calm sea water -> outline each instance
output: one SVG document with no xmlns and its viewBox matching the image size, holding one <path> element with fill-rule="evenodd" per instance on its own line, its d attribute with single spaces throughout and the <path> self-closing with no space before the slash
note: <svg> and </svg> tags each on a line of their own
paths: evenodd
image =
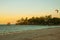
<svg viewBox="0 0 60 40">
<path fill-rule="evenodd" d="M 19 31 L 32 30 L 41 29 L 45 28 L 49 28 L 60 27 L 60 26 L 46 26 L 34 25 L 9 25 L 11 26 L 4 25 L 0 25 L 0 33 L 4 33 L 15 32 Z"/>
</svg>

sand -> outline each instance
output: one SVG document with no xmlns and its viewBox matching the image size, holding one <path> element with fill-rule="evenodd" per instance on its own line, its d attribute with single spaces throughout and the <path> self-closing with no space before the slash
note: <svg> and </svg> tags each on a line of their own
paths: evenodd
<svg viewBox="0 0 60 40">
<path fill-rule="evenodd" d="M 47 29 L 42 29 L 36 30 L 32 30 L 21 32 L 8 34 L 4 35 L 0 35 L 0 40 L 60 40 L 60 28 L 49 28 Z"/>
</svg>

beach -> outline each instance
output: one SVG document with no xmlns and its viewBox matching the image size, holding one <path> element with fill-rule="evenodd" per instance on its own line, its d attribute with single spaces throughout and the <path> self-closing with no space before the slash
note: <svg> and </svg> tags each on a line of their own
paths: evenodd
<svg viewBox="0 0 60 40">
<path fill-rule="evenodd" d="M 11 34 L 0 35 L 0 40 L 60 40 L 60 28 L 47 28 L 43 29 L 33 30 L 24 31 L 22 32 L 10 33 Z"/>
</svg>

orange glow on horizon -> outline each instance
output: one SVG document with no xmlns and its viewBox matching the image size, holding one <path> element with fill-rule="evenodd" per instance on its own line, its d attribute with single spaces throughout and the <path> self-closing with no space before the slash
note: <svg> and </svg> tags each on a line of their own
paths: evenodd
<svg viewBox="0 0 60 40">
<path fill-rule="evenodd" d="M 40 12 L 42 13 L 38 12 L 35 12 L 37 13 L 33 13 L 29 15 L 25 14 L 26 15 L 12 15 L 14 16 L 8 15 L 0 15 L 0 24 L 7 24 L 9 21 L 11 24 L 15 24 L 17 20 L 18 20 L 23 17 L 24 19 L 26 17 L 31 18 L 32 16 L 37 17 L 48 15 L 49 15 L 51 14 L 46 12 Z M 60 17 L 60 14 L 58 14 L 54 12 L 52 12 L 51 15 L 54 17 Z"/>
</svg>

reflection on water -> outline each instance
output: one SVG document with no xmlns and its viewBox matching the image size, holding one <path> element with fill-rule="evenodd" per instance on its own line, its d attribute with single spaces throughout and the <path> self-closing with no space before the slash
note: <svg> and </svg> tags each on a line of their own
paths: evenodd
<svg viewBox="0 0 60 40">
<path fill-rule="evenodd" d="M 8 25 L 10 26 L 6 25 L 0 25 L 0 33 L 4 33 L 13 32 L 19 31 L 32 30 L 41 29 L 45 28 L 49 28 L 60 27 L 60 26 L 46 26 L 34 25 Z"/>
</svg>

